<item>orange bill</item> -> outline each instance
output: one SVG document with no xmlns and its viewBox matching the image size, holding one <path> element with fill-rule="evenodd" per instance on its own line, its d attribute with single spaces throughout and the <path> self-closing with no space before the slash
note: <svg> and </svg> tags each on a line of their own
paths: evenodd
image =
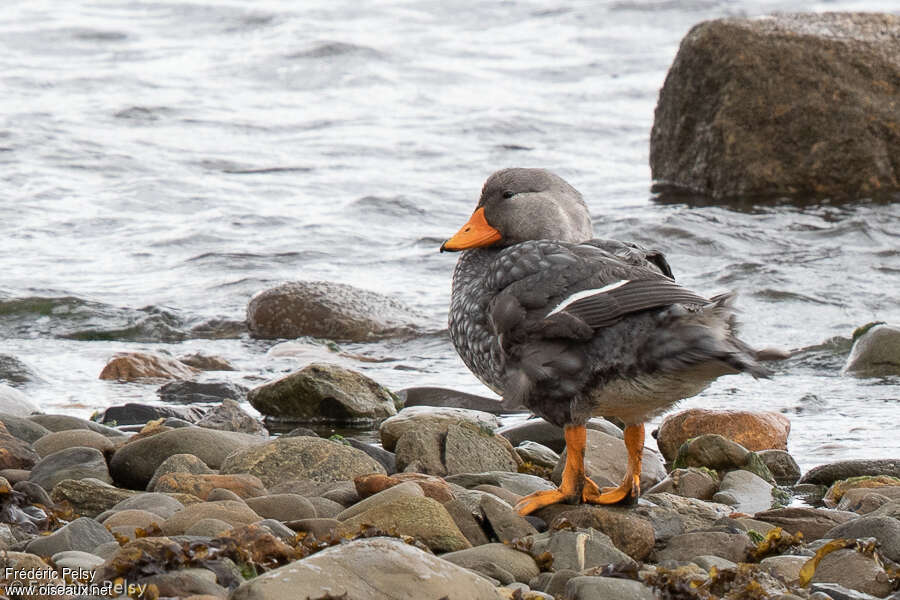
<svg viewBox="0 0 900 600">
<path fill-rule="evenodd" d="M 488 246 L 501 239 L 501 233 L 487 223 L 484 213 L 484 208 L 482 207 L 477 209 L 467 223 L 452 237 L 444 242 L 441 247 L 441 251 L 455 251 Z"/>
</svg>

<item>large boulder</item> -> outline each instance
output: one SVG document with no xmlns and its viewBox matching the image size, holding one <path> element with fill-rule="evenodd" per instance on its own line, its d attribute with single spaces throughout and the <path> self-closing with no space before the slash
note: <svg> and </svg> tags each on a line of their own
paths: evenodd
<svg viewBox="0 0 900 600">
<path fill-rule="evenodd" d="M 374 292 L 339 283 L 320 281 L 303 281 L 286 283 L 258 293 L 252 298 L 247 307 L 247 323 L 252 336 L 259 338 L 270 339 L 308 336 L 343 341 L 363 341 L 413 333 L 417 331 L 417 323 L 422 321 L 421 315 L 394 299 Z"/>
<path fill-rule="evenodd" d="M 879 377 L 895 375 L 900 375 L 900 327 L 883 324 L 867 325 L 854 334 L 854 342 L 849 356 L 843 369 L 842 373 L 862 377 Z"/>
<path fill-rule="evenodd" d="M 233 452 L 264 442 L 265 438 L 253 435 L 195 427 L 185 427 L 168 431 L 130 442 L 118 449 L 109 463 L 110 471 L 114 479 L 118 484 L 134 489 L 145 489 L 156 470 L 165 459 L 175 454 L 193 454 L 213 469 L 220 467 L 227 456 Z"/>
<path fill-rule="evenodd" d="M 370 423 L 395 415 L 396 411 L 394 397 L 389 391 L 373 380 L 359 373 L 336 365 L 318 363 L 309 365 L 300 370 L 252 389 L 247 396 L 251 405 L 265 415 L 292 421 L 332 421 L 348 424 Z"/>
<path fill-rule="evenodd" d="M 704 434 L 717 434 L 735 442 L 752 451 L 771 449 L 786 450 L 788 437 L 790 430 L 790 420 L 777 412 L 721 411 L 693 408 L 667 416 L 662 422 L 657 433 L 657 441 L 660 450 L 668 462 L 674 460 L 681 445 L 688 440 Z"/>
<path fill-rule="evenodd" d="M 803 13 L 754 18 L 730 18 L 700 23 L 685 36 L 661 90 L 651 135 L 650 160 L 653 179 L 658 183 L 719 198 L 752 195 L 824 195 L 836 197 L 859 197 L 900 190 L 900 114 L 896 102 L 900 94 L 900 16 L 874 13 Z"/>
<path fill-rule="evenodd" d="M 280 438 L 234 452 L 222 462 L 220 472 L 224 474 L 247 473 L 257 476 L 267 488 L 291 479 L 307 479 L 324 482 L 351 480 L 358 476 L 374 473 L 386 474 L 384 468 L 367 454 L 348 445 L 325 439 L 304 436 L 300 437 Z"/>
<path fill-rule="evenodd" d="M 231 596 L 232 600 L 271 600 L 291 598 L 312 598 L 339 597 L 348 600 L 417 600 L 425 598 L 446 598 L 450 600 L 499 600 L 503 597 L 488 580 L 470 571 L 396 539 L 378 537 L 358 540 L 327 549 L 259 576 L 241 585 Z"/>
</svg>

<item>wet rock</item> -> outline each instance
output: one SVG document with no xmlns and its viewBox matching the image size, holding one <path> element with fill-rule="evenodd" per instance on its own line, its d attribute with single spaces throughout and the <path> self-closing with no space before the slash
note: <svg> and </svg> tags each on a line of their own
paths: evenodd
<svg viewBox="0 0 900 600">
<path fill-rule="evenodd" d="M 66 479 L 77 479 L 92 478 L 108 483 L 112 482 L 104 456 L 100 451 L 94 448 L 78 447 L 72 447 L 51 454 L 43 458 L 33 466 L 29 480 L 49 491 L 59 482 Z"/>
<path fill-rule="evenodd" d="M 373 444 L 367 443 L 355 438 L 344 438 L 344 441 L 352 447 L 364 452 L 382 465 L 389 476 L 397 473 L 395 454 Z"/>
<path fill-rule="evenodd" d="M 34 450 L 30 444 L 10 434 L 4 425 L 0 421 L 0 469 L 31 469 L 42 457 Z"/>
<path fill-rule="evenodd" d="M 26 417 L 35 413 L 39 412 L 39 407 L 28 398 L 25 394 L 18 390 L 3 383 L 0 383 L 0 413 L 20 417 Z"/>
<path fill-rule="evenodd" d="M 887 575 L 881 566 L 871 557 L 858 552 L 853 549 L 842 549 L 828 554 L 819 562 L 812 579 L 812 583 L 835 583 L 847 588 L 882 598 L 888 595 L 893 590 Z"/>
<path fill-rule="evenodd" d="M 308 437 L 294 437 L 292 438 L 281 438 L 234 452 L 223 461 L 220 471 L 223 474 L 238 473 L 249 473 L 260 478 L 265 486 L 270 486 L 292 478 L 309 479 L 320 481 L 335 481 L 350 480 L 358 476 L 373 473 L 384 473 L 383 466 L 363 452 L 351 447 L 334 441 Z"/>
<path fill-rule="evenodd" d="M 430 498 L 420 497 L 402 497 L 388 504 L 382 504 L 342 521 L 336 532 L 340 536 L 356 534 L 365 525 L 371 525 L 383 531 L 393 531 L 399 534 L 416 537 L 435 552 L 449 552 L 470 547 L 469 543 L 450 516 L 440 503 Z"/>
<path fill-rule="evenodd" d="M 98 378 L 106 380 L 131 381 L 139 381 L 143 379 L 191 379 L 201 372 L 173 358 L 157 353 L 133 352 L 116 354 L 104 367 Z"/>
<path fill-rule="evenodd" d="M 489 495 L 481 498 L 480 506 L 486 522 L 498 540 L 505 543 L 511 542 L 515 539 L 538 533 L 536 529 L 524 518 L 514 511 L 510 505 Z"/>
<path fill-rule="evenodd" d="M 488 471 L 486 472 L 457 474 L 446 477 L 445 481 L 467 488 L 472 488 L 482 485 L 490 485 L 502 488 L 520 496 L 524 496 L 536 491 L 556 489 L 554 485 L 544 479 L 533 475 L 503 471 Z"/>
<path fill-rule="evenodd" d="M 28 417 L 29 420 L 42 426 L 51 431 L 59 431 L 75 429 L 87 429 L 111 438 L 123 438 L 127 436 L 124 433 L 114 428 L 88 420 L 68 415 L 42 414 Z"/>
<path fill-rule="evenodd" d="M 50 430 L 27 418 L 15 416 L 4 413 L 0 413 L 0 420 L 6 428 L 8 433 L 21 440 L 28 443 L 32 443 L 39 439 L 51 431 Z"/>
<path fill-rule="evenodd" d="M 242 400 L 246 398 L 249 389 L 233 382 L 221 381 L 202 382 L 187 380 L 180 380 L 166 383 L 156 390 L 158 395 L 163 402 L 177 404 L 214 403 L 218 403 L 225 399 Z"/>
<path fill-rule="evenodd" d="M 275 519 L 279 521 L 290 521 L 313 518 L 318 516 L 312 503 L 305 497 L 295 494 L 272 494 L 255 497 L 246 498 L 245 502 L 255 512 L 266 519 Z"/>
<path fill-rule="evenodd" d="M 579 529 L 592 529 L 602 532 L 610 538 L 614 546 L 636 561 L 644 561 L 652 551 L 655 543 L 655 534 L 650 521 L 637 515 L 629 508 L 610 506 L 583 505 L 558 512 L 555 517 L 548 521 L 551 530 L 560 529 L 568 523 Z"/>
<path fill-rule="evenodd" d="M 32 383 L 39 383 L 44 381 L 31 366 L 14 355 L 5 353 L 0 353 L 0 380 L 5 380 L 5 382 L 14 385 Z"/>
<path fill-rule="evenodd" d="M 678 468 L 670 472 L 667 477 L 645 492 L 649 494 L 664 492 L 704 500 L 711 500 L 718 490 L 719 484 L 718 477 L 715 472 L 708 469 L 692 467 L 686 469 Z"/>
<path fill-rule="evenodd" d="M 394 600 L 400 598 L 464 598 L 468 600 L 500 600 L 501 596 L 490 582 L 468 570 L 395 539 L 384 538 L 358 540 L 319 552 L 311 556 L 259 576 L 241 585 L 232 595 L 232 600 L 277 600 L 291 598 L 321 598 L 328 594 L 339 597 L 343 595 L 349 600 Z"/>
<path fill-rule="evenodd" d="M 579 576 L 571 578 L 567 583 L 564 596 L 566 600 L 597 600 L 607 598 L 614 598 L 618 600 L 654 600 L 656 596 L 652 589 L 637 581 L 609 577 L 589 576 Z"/>
<path fill-rule="evenodd" d="M 533 542 L 531 550 L 536 556 L 548 551 L 553 558 L 553 568 L 557 570 L 564 569 L 571 569 L 579 572 L 590 568 L 612 564 L 637 566 L 629 556 L 617 549 L 609 537 L 599 531 L 590 528 L 582 530 L 565 530 L 550 531 L 529 537 Z"/>
<path fill-rule="evenodd" d="M 236 451 L 248 448 L 265 441 L 261 437 L 242 433 L 221 431 L 197 427 L 188 427 L 168 431 L 128 443 L 118 450 L 110 461 L 110 470 L 117 484 L 135 489 L 144 489 L 158 467 L 167 458 L 175 454 L 193 454 L 213 469 L 221 467 L 226 456 Z"/>
<path fill-rule="evenodd" d="M 773 449 L 786 450 L 788 437 L 790 430 L 790 422 L 783 414 L 772 412 L 722 411 L 695 408 L 683 411 L 667 416 L 660 425 L 657 436 L 658 447 L 667 461 L 675 460 L 681 446 L 689 440 L 707 434 L 717 434 L 751 451 Z"/>
<path fill-rule="evenodd" d="M 211 355 L 199 352 L 179 356 L 178 360 L 183 363 L 202 371 L 232 371 L 237 370 L 224 358 L 217 355 Z"/>
<path fill-rule="evenodd" d="M 182 534 L 194 523 L 201 519 L 212 518 L 221 520 L 229 524 L 233 527 L 258 522 L 262 517 L 255 512 L 244 503 L 237 501 L 225 500 L 223 501 L 209 501 L 190 505 L 172 515 L 161 524 L 161 529 L 165 535 L 177 535 Z"/>
<path fill-rule="evenodd" d="M 855 489 L 879 489 L 900 486 L 900 479 L 895 477 L 881 476 L 862 476 L 843 480 L 835 481 L 830 487 L 823 498 L 823 502 L 826 507 L 832 508 L 836 506 L 847 491 Z"/>
<path fill-rule="evenodd" d="M 748 536 L 743 533 L 713 532 L 695 532 L 679 535 L 670 539 L 664 549 L 656 551 L 656 560 L 660 562 L 665 560 L 690 561 L 697 556 L 704 555 L 711 555 L 721 557 L 736 563 L 746 561 L 748 553 L 753 546 Z"/>
<path fill-rule="evenodd" d="M 523 462 L 530 463 L 546 468 L 553 469 L 559 460 L 559 454 L 547 447 L 536 442 L 528 441 L 523 441 L 514 449 Z"/>
<path fill-rule="evenodd" d="M 896 191 L 900 185 L 896 157 L 900 155 L 895 100 L 900 93 L 900 43 L 900 21 L 896 16 L 872 13 L 777 14 L 764 19 L 730 18 L 700 23 L 685 36 L 659 95 L 651 137 L 650 160 L 653 179 L 663 185 L 694 191 L 716 198 L 756 196 L 814 195 L 834 197 L 869 197 L 879 192 Z"/>
<path fill-rule="evenodd" d="M 895 375 L 900 375 L 900 327 L 877 323 L 868 325 L 854 332 L 854 342 L 849 356 L 843 369 L 842 373 L 861 377 L 881 377 Z"/>
<path fill-rule="evenodd" d="M 264 436 L 268 433 L 265 427 L 256 419 L 240 408 L 238 403 L 230 399 L 224 399 L 219 405 L 211 408 L 197 421 L 196 426 L 225 431 L 232 431 Z"/>
<path fill-rule="evenodd" d="M 168 473 L 160 477 L 151 491 L 163 493 L 181 493 L 193 495 L 205 500 L 213 489 L 225 489 L 233 492 L 242 499 L 247 499 L 267 494 L 265 487 L 258 477 L 248 474 L 239 473 L 233 474 L 203 474 L 181 473 Z"/>
<path fill-rule="evenodd" d="M 141 510 L 155 514 L 164 519 L 168 518 L 178 511 L 185 507 L 184 505 L 170 495 L 159 493 L 141 493 L 122 500 L 113 506 L 111 510 L 115 511 L 128 510 Z"/>
<path fill-rule="evenodd" d="M 196 407 L 184 407 L 158 406 L 139 403 L 125 403 L 127 404 L 108 407 L 103 413 L 99 420 L 103 424 L 118 426 L 127 425 L 141 425 L 158 419 L 177 418 L 194 424 L 204 413 L 203 409 Z"/>
<path fill-rule="evenodd" d="M 508 441 L 504 438 L 471 423 L 448 424 L 444 448 L 444 462 L 447 474 L 489 471 L 515 471 L 520 463 L 518 456 Z"/>
<path fill-rule="evenodd" d="M 414 387 L 401 390 L 396 393 L 400 406 L 405 407 L 415 406 L 448 407 L 482 411 L 498 415 L 509 412 L 501 406 L 500 399 L 490 398 L 444 388 L 432 387 Z"/>
<path fill-rule="evenodd" d="M 627 465 L 627 450 L 623 441 L 617 438 L 596 430 L 588 429 L 585 456 L 585 468 L 587 475 L 602 487 L 606 485 L 619 485 L 625 476 Z M 666 477 L 666 472 L 664 464 L 659 455 L 648 448 L 644 448 L 641 478 L 641 489 L 648 489 Z M 559 485 L 567 454 L 564 450 L 558 463 L 552 474 L 551 479 Z"/>
<path fill-rule="evenodd" d="M 489 543 L 476 547 L 443 554 L 441 558 L 454 564 L 498 580 L 505 585 L 515 581 L 526 583 L 539 574 L 539 568 L 534 559 L 530 555 L 515 549 L 507 544 L 495 543 Z"/>
<path fill-rule="evenodd" d="M 836 481 L 863 476 L 877 476 L 882 475 L 896 477 L 900 477 L 900 458 L 894 459 L 864 459 L 840 461 L 815 467 L 804 474 L 797 483 L 804 484 L 814 484 L 830 486 Z"/>
<path fill-rule="evenodd" d="M 787 508 L 775 509 L 757 513 L 754 518 L 782 528 L 789 533 L 794 534 L 801 532 L 807 542 L 822 538 L 834 527 L 858 517 L 853 513 L 840 511 L 802 507 L 789 507 Z"/>
<path fill-rule="evenodd" d="M 438 408 L 420 406 L 405 408 L 394 416 L 387 419 L 381 424 L 379 429 L 382 445 L 386 450 L 393 451 L 401 435 L 409 431 L 414 431 L 435 433 L 445 436 L 449 425 L 465 422 L 484 427 L 492 431 L 498 427 L 500 423 L 499 418 L 494 415 L 480 411 L 450 408 Z"/>
<path fill-rule="evenodd" d="M 741 470 L 737 470 L 726 473 L 723 477 L 719 490 L 713 497 L 713 501 L 732 506 L 736 511 L 751 514 L 773 508 L 775 501 L 773 497 L 774 486 L 749 471 Z"/>
<path fill-rule="evenodd" d="M 498 429 L 496 433 L 508 439 L 513 446 L 518 446 L 524 441 L 530 441 L 539 443 L 558 453 L 562 452 L 565 448 L 564 432 L 562 428 L 551 424 L 540 418 L 533 418 L 525 421 L 508 425 Z M 615 425 L 603 418 L 593 418 L 586 423 L 586 428 L 598 430 L 623 440 L 623 432 Z"/>
<path fill-rule="evenodd" d="M 404 498 L 413 497 L 424 497 L 424 493 L 421 487 L 412 481 L 407 481 L 395 486 L 388 487 L 383 490 L 360 501 L 339 513 L 336 518 L 342 521 L 348 519 L 364 512 L 378 506 L 383 506 Z"/>
<path fill-rule="evenodd" d="M 128 509 L 117 511 L 102 521 L 103 525 L 112 532 L 120 534 L 132 539 L 137 538 L 136 531 L 138 528 L 146 530 L 153 524 L 159 526 L 165 519 L 151 512 L 137 509 Z"/>
<path fill-rule="evenodd" d="M 287 282 L 256 294 L 250 301 L 247 308 L 247 323 L 252 336 L 263 339 L 310 337 L 353 342 L 413 334 L 422 320 L 419 314 L 392 298 L 370 291 L 339 283 L 320 281 Z"/>
<path fill-rule="evenodd" d="M 98 450 L 105 455 L 111 455 L 115 447 L 110 439 L 98 433 L 88 430 L 68 430 L 57 432 L 51 432 L 33 443 L 33 448 L 42 458 L 57 451 L 79 446 L 93 448 Z"/>
<path fill-rule="evenodd" d="M 351 424 L 372 423 L 396 414 L 394 397 L 388 390 L 369 378 L 355 371 L 331 364 L 316 363 L 307 366 L 300 370 L 252 389 L 248 394 L 248 399 L 252 406 L 265 415 L 292 421 L 326 421 Z"/>
<path fill-rule="evenodd" d="M 36 538 L 26 545 L 26 551 L 41 556 L 51 556 L 59 552 L 70 550 L 76 550 L 90 552 L 97 546 L 103 543 L 116 540 L 106 528 L 91 518 L 81 517 L 71 522 L 49 535 Z"/>
<path fill-rule="evenodd" d="M 862 488 L 850 489 L 845 492 L 842 497 L 836 508 L 839 510 L 855 512 L 859 514 L 868 514 L 893 501 L 900 500 L 900 486 L 893 486 L 889 487 L 869 488 Z"/>
<path fill-rule="evenodd" d="M 900 521 L 891 517 L 883 516 L 868 516 L 852 520 L 837 526 L 825 533 L 824 537 L 833 539 L 842 538 L 868 538 L 873 537 L 878 540 L 881 553 L 889 559 L 895 562 L 900 562 Z"/>
<path fill-rule="evenodd" d="M 215 473 L 201 459 L 191 454 L 182 454 L 174 454 L 165 459 L 156 469 L 147 485 L 147 489 L 151 491 L 155 490 L 156 484 L 159 479 L 164 476 L 171 473 L 210 474 Z"/>
<path fill-rule="evenodd" d="M 801 475 L 801 471 L 795 459 L 787 451 L 771 449 L 757 452 L 758 455 L 772 474 L 777 485 L 793 485 L 798 481 Z"/>
</svg>

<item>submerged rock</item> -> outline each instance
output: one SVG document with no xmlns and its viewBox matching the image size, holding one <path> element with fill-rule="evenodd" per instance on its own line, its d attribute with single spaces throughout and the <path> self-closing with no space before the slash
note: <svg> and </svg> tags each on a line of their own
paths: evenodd
<svg viewBox="0 0 900 600">
<path fill-rule="evenodd" d="M 339 283 L 320 281 L 302 281 L 286 283 L 256 294 L 249 303 L 247 309 L 247 323 L 252 336 L 259 338 L 270 339 L 309 336 L 334 340 L 356 342 L 415 333 L 418 329 L 417 323 L 423 322 L 421 315 L 394 299 L 374 292 Z"/>
<path fill-rule="evenodd" d="M 200 371 L 173 358 L 158 353 L 128 352 L 115 355 L 104 367 L 99 376 L 100 379 L 126 381 L 138 381 L 144 379 L 190 379 L 196 376 Z"/>
<path fill-rule="evenodd" d="M 158 419 L 175 418 L 180 419 L 193 424 L 203 415 L 204 411 L 198 407 L 181 407 L 150 405 L 141 403 L 125 403 L 127 404 L 108 407 L 99 419 L 100 423 L 118 426 L 127 425 L 141 425 Z"/>
<path fill-rule="evenodd" d="M 855 333 L 852 349 L 843 369 L 842 373 L 862 377 L 881 377 L 893 375 L 900 375 L 900 327 L 889 325 L 883 323 L 865 326 L 860 333 Z"/>
<path fill-rule="evenodd" d="M 836 481 L 862 476 L 877 476 L 882 475 L 896 477 L 900 477 L 900 457 L 891 459 L 861 459 L 840 461 L 815 467 L 806 472 L 800 479 L 798 483 L 803 484 L 813 484 L 830 486 Z"/>
<path fill-rule="evenodd" d="M 900 189 L 900 132 L 896 102 L 900 90 L 900 16 L 874 13 L 802 13 L 753 18 L 730 18 L 700 23 L 685 36 L 660 92 L 650 144 L 650 161 L 653 179 L 660 185 L 694 191 L 716 198 L 759 195 L 824 195 L 836 197 L 865 197 Z"/>
<path fill-rule="evenodd" d="M 189 354 L 177 357 L 179 361 L 192 367 L 204 371 L 232 371 L 236 370 L 225 358 L 217 355 L 211 355 L 200 352 L 196 352 Z"/>
<path fill-rule="evenodd" d="M 231 596 L 232 600 L 273 600 L 287 598 L 307 598 L 342 597 L 348 600 L 409 600 L 446 597 L 455 600 L 501 600 L 502 596 L 488 580 L 470 571 L 396 539 L 386 538 L 372 538 L 355 541 L 328 549 L 259 576 L 241 585 Z"/>
<path fill-rule="evenodd" d="M 312 364 L 300 370 L 252 389 L 248 394 L 248 399 L 252 406 L 265 415 L 291 421 L 326 421 L 354 425 L 374 422 L 396 414 L 394 397 L 388 390 L 369 378 L 357 372 L 333 364 Z"/>
<path fill-rule="evenodd" d="M 246 387 L 230 382 L 200 382 L 188 380 L 180 380 L 167 383 L 158 388 L 157 393 L 162 402 L 183 404 L 220 402 L 224 399 L 243 400 L 249 391 Z"/>
<path fill-rule="evenodd" d="M 751 451 L 771 449 L 786 450 L 788 437 L 790 430 L 790 421 L 783 415 L 773 412 L 727 411 L 718 411 L 696 408 L 682 411 L 668 416 L 662 421 L 657 434 L 657 441 L 661 452 L 668 462 L 675 459 L 682 444 L 690 439 L 706 434 L 717 434 L 738 444 Z"/>
</svg>

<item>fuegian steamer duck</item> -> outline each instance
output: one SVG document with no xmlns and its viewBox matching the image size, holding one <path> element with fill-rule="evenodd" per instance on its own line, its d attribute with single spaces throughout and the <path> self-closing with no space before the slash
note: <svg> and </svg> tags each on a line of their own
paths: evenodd
<svg viewBox="0 0 900 600">
<path fill-rule="evenodd" d="M 594 238 L 589 212 L 580 193 L 557 175 L 542 169 L 511 168 L 495 172 L 484 184 L 478 205 L 468 222 L 440 247 L 442 251 L 462 251 L 454 271 L 449 321 L 450 338 L 467 367 L 510 406 L 522 405 L 551 423 L 564 428 L 567 458 L 559 490 L 539 491 L 524 497 L 515 507 L 523 515 L 558 502 L 610 504 L 638 497 L 645 423 L 679 401 L 698 394 L 720 375 L 745 372 L 757 377 L 769 376 L 756 351 L 736 337 L 731 293 L 707 298 L 677 284 L 663 254 L 628 243 Z M 628 452 L 627 474 L 619 487 L 601 489 L 584 473 L 585 423 L 593 416 L 617 417 L 625 423 L 624 439 Z"/>
</svg>

